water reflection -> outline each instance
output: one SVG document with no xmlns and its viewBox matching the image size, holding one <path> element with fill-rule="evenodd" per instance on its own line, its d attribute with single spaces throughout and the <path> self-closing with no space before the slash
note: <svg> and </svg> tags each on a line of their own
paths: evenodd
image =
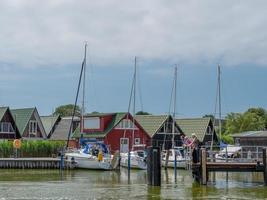
<svg viewBox="0 0 267 200">
<path fill-rule="evenodd" d="M 124 168 L 118 171 L 111 171 L 67 170 L 60 174 L 60 170 L 0 170 L 0 198 L 11 199 L 38 199 L 104 199 L 186 199 L 205 199 L 209 198 L 218 199 L 225 199 L 230 198 L 234 199 L 242 197 L 249 199 L 259 199 L 267 197 L 267 191 L 263 184 L 263 177 L 262 173 L 228 173 L 228 184 L 226 180 L 227 176 L 226 173 L 209 173 L 210 181 L 207 186 L 203 186 L 195 182 L 192 178 L 191 171 L 177 170 L 176 182 L 173 169 L 162 170 L 162 187 L 153 187 L 147 185 L 147 174 L 145 170 L 131 170 L 130 175 L 130 179 L 128 179 L 128 171 Z"/>
</svg>

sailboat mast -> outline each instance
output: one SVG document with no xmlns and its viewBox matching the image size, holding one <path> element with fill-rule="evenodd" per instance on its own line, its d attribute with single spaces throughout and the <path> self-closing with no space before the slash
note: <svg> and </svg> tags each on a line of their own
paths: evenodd
<svg viewBox="0 0 267 200">
<path fill-rule="evenodd" d="M 174 137 L 175 133 L 175 121 L 176 105 L 176 96 L 177 80 L 177 65 L 175 65 L 174 80 L 174 97 L 173 101 L 174 99 L 173 106 L 173 116 L 172 131 L 172 148 L 174 148 L 175 144 L 174 138 L 176 137 Z"/>
<path fill-rule="evenodd" d="M 137 62 L 137 58 L 135 55 L 134 66 L 134 72 L 133 87 L 133 125 L 132 129 L 133 127 L 132 132 L 132 147 L 133 149 L 134 141 L 134 132 L 135 116 L 135 112 L 136 96 L 136 72 Z"/>
<path fill-rule="evenodd" d="M 83 132 L 84 128 L 84 122 L 85 106 L 85 87 L 86 71 L 86 63 L 87 47 L 87 43 L 85 43 L 84 59 L 83 64 L 84 62 L 83 75 L 83 86 L 82 101 L 81 116 L 81 123 L 82 121 L 81 126 L 82 124 L 81 128 L 81 132 L 83 135 L 84 130 Z"/>
<path fill-rule="evenodd" d="M 221 131 L 222 127 L 221 120 L 222 119 L 221 114 L 221 69 L 219 64 L 218 67 L 218 91 L 219 97 L 218 102 L 219 100 L 218 104 L 219 102 L 219 131 L 220 141 L 221 139 Z"/>
</svg>

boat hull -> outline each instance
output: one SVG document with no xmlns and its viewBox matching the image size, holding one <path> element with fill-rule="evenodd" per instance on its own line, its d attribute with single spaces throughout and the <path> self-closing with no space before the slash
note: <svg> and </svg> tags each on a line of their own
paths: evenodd
<svg viewBox="0 0 267 200">
<path fill-rule="evenodd" d="M 97 157 L 93 156 L 84 156 L 77 153 L 68 153 L 67 155 L 66 153 L 67 161 L 75 162 L 75 168 L 88 169 L 92 169 L 107 170 L 112 170 L 111 163 L 104 159 L 103 161 L 98 161 Z"/>
</svg>

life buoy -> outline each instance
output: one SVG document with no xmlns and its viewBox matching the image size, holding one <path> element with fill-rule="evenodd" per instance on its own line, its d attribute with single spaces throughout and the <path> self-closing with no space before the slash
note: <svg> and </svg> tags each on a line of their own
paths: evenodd
<svg viewBox="0 0 267 200">
<path fill-rule="evenodd" d="M 21 140 L 17 139 L 16 138 L 13 142 L 13 147 L 16 149 L 20 149 L 21 147 Z"/>
</svg>

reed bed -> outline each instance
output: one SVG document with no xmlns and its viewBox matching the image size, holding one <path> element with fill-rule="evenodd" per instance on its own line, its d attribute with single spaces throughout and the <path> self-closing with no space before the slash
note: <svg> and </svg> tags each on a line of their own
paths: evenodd
<svg viewBox="0 0 267 200">
<path fill-rule="evenodd" d="M 36 141 L 22 141 L 22 143 L 21 148 L 16 151 L 13 147 L 13 141 L 9 141 L 5 140 L 0 142 L 0 157 L 5 158 L 18 156 L 16 157 L 53 157 L 57 155 L 64 147 L 66 142 L 62 141 L 48 141 L 44 140 Z"/>
</svg>

